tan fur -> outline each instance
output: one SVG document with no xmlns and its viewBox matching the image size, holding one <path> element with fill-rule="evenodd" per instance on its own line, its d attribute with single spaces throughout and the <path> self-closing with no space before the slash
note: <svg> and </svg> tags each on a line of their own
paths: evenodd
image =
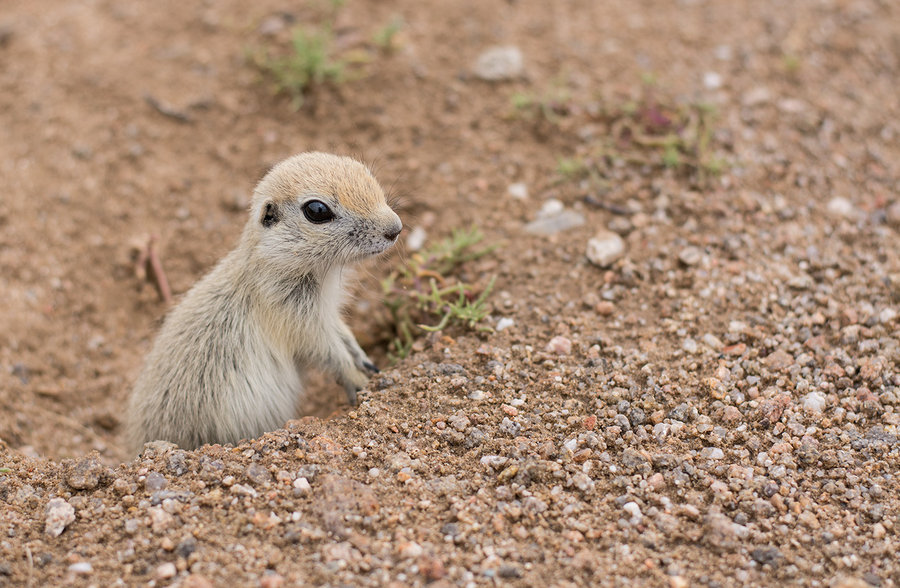
<svg viewBox="0 0 900 588">
<path fill-rule="evenodd" d="M 304 153 L 279 163 L 261 180 L 254 192 L 249 218 L 237 247 L 191 289 L 166 319 L 135 386 L 129 404 L 129 440 L 134 451 L 147 441 L 163 439 L 189 449 L 207 443 L 232 443 L 276 428 L 295 415 L 302 392 L 302 373 L 311 366 L 331 372 L 342 383 L 352 404 L 374 368 L 340 315 L 347 266 L 390 248 L 401 228 L 400 220 L 387 204 L 381 187 L 364 165 L 349 158 L 320 153 Z M 335 213 L 335 219 L 324 223 L 309 222 L 302 209 L 311 200 L 321 201 Z"/>
</svg>

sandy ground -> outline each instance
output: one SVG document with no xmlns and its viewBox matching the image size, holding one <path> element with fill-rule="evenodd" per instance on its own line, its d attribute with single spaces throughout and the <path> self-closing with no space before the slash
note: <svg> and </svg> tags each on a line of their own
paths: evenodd
<svg viewBox="0 0 900 588">
<path fill-rule="evenodd" d="M 295 25 L 321 26 L 331 11 L 326 2 L 27 2 L 10 0 L 0 13 L 0 498 L 0 585 L 262 585 L 706 585 L 897 586 L 900 582 L 900 319 L 900 5 L 890 1 L 589 1 L 431 2 L 350 0 L 335 12 L 336 51 L 362 59 L 345 82 L 313 89 L 298 111 L 247 60 L 255 48 L 285 46 Z M 421 226 L 431 244 L 457 228 L 478 225 L 496 252 L 462 268 L 465 279 L 482 284 L 497 276 L 488 326 L 507 328 L 482 334 L 458 328 L 420 338 L 411 355 L 390 367 L 377 281 L 412 252 L 402 250 L 364 269 L 351 314 L 354 332 L 385 368 L 355 409 L 344 405 L 340 390 L 319 378 L 303 418 L 239 447 L 206 447 L 193 452 L 155 443 L 136 459 L 122 448 L 125 400 L 167 307 L 134 270 L 135 251 L 153 235 L 177 298 L 237 241 L 251 187 L 271 165 L 290 154 L 313 149 L 354 155 L 373 165 L 409 229 Z M 493 45 L 519 48 L 525 72 L 503 82 L 478 79 L 477 57 Z M 398 17 L 403 22 L 389 52 L 371 39 Z M 654 140 L 669 133 L 696 138 L 668 148 Z"/>
</svg>

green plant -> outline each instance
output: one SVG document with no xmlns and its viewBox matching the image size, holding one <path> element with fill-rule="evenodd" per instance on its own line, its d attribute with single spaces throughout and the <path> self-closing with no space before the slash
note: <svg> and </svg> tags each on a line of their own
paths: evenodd
<svg viewBox="0 0 900 588">
<path fill-rule="evenodd" d="M 390 53 L 396 49 L 397 37 L 404 24 L 403 20 L 399 16 L 395 16 L 386 24 L 374 33 L 372 40 L 376 47 L 385 52 Z"/>
<path fill-rule="evenodd" d="M 588 174 L 588 167 L 584 159 L 576 157 L 568 158 L 563 157 L 557 160 L 557 172 L 564 180 L 577 180 Z"/>
<path fill-rule="evenodd" d="M 514 93 L 510 99 L 513 110 L 512 117 L 534 120 L 544 120 L 554 125 L 558 125 L 564 116 L 569 114 L 570 94 L 561 83 L 555 83 L 552 87 L 540 95 L 522 91 Z"/>
<path fill-rule="evenodd" d="M 255 65 L 274 80 L 276 92 L 286 93 L 291 96 L 293 109 L 298 109 L 303 103 L 305 93 L 310 86 L 329 82 L 340 82 L 343 78 L 346 62 L 333 56 L 333 34 L 330 25 L 320 29 L 311 31 L 301 28 L 296 29 L 292 38 L 292 50 L 288 55 L 280 57 L 271 55 L 268 51 L 252 53 L 251 58 Z"/>
<path fill-rule="evenodd" d="M 417 331 L 430 332 L 440 331 L 453 324 L 478 331 L 490 331 L 489 327 L 479 325 L 489 313 L 487 301 L 494 284 L 494 277 L 482 288 L 456 278 L 452 274 L 464 264 L 481 257 L 495 250 L 493 246 L 481 248 L 477 247 L 483 237 L 478 229 L 473 228 L 466 230 L 456 230 L 449 237 L 422 251 L 414 254 L 399 268 L 382 281 L 385 304 L 389 312 L 392 325 L 393 337 L 390 347 L 390 355 L 397 360 L 408 355 L 416 337 Z"/>
<path fill-rule="evenodd" d="M 589 99 L 577 100 L 571 97 L 566 85 L 557 81 L 542 92 L 517 92 L 511 96 L 512 114 L 509 118 L 537 123 L 534 130 L 544 138 L 567 137 L 568 156 L 557 158 L 557 183 L 587 181 L 589 189 L 603 192 L 609 188 L 609 178 L 616 174 L 615 169 L 630 166 L 645 168 L 664 168 L 700 186 L 706 185 L 711 178 L 720 175 L 729 164 L 716 144 L 717 113 L 713 105 L 701 102 L 679 103 L 665 96 L 652 72 L 642 75 L 641 93 L 618 101 Z"/>
<path fill-rule="evenodd" d="M 787 53 L 782 56 L 782 66 L 787 73 L 792 75 L 797 73 L 800 70 L 802 63 L 801 57 L 795 54 Z"/>
<path fill-rule="evenodd" d="M 722 172 L 728 162 L 715 152 L 714 131 L 717 115 L 714 107 L 706 103 L 670 104 L 658 99 L 650 87 L 645 87 L 645 94 L 638 102 L 628 101 L 621 106 L 603 111 L 608 130 L 596 140 L 581 147 L 576 156 L 584 162 L 585 170 L 573 178 L 585 177 L 604 178 L 612 161 L 644 166 L 661 166 L 692 178 L 701 185 Z M 560 175 L 566 176 L 565 169 L 559 168 Z"/>
</svg>

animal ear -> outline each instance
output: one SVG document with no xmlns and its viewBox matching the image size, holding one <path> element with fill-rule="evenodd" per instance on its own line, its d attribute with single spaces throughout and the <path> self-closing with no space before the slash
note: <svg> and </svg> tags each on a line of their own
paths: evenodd
<svg viewBox="0 0 900 588">
<path fill-rule="evenodd" d="M 267 202 L 263 208 L 263 214 L 261 220 L 262 225 L 267 228 L 272 226 L 280 220 L 280 216 L 278 208 L 276 204 L 272 202 Z"/>
</svg>

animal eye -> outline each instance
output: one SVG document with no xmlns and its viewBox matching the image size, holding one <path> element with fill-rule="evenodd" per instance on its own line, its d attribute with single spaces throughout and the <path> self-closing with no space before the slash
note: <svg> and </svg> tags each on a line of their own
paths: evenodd
<svg viewBox="0 0 900 588">
<path fill-rule="evenodd" d="M 303 205 L 303 211 L 306 218 L 311 222 L 317 224 L 322 224 L 333 220 L 335 216 L 331 209 L 327 205 L 320 201 L 316 200 L 312 200 Z"/>
</svg>

